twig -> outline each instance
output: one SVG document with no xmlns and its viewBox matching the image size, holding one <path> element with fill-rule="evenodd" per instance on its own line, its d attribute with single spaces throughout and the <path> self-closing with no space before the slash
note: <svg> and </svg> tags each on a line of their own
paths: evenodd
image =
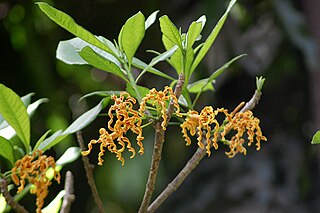
<svg viewBox="0 0 320 213">
<path fill-rule="evenodd" d="M 4 178 L 0 178 L 0 184 L 1 192 L 5 199 L 8 205 L 10 205 L 16 212 L 21 213 L 28 213 L 28 211 L 22 206 L 17 202 L 14 199 L 10 194 L 8 191 L 7 182 L 8 181 Z"/>
<path fill-rule="evenodd" d="M 177 189 L 183 182 L 188 176 L 196 167 L 206 154 L 206 149 L 204 149 L 198 148 L 197 150 L 185 166 L 180 172 L 174 179 L 164 190 L 153 202 L 148 208 L 147 211 L 149 213 L 155 212 L 155 211 L 171 194 L 177 190 Z M 252 98 L 246 104 L 241 110 L 241 112 L 245 112 L 244 111 L 253 109 L 259 101 L 261 96 L 261 92 L 256 90 Z"/>
<path fill-rule="evenodd" d="M 145 213 L 150 203 L 153 192 L 154 192 L 157 175 L 161 159 L 161 155 L 164 142 L 164 138 L 165 132 L 161 126 L 161 121 L 155 121 L 154 127 L 156 132 L 155 135 L 155 141 L 153 153 L 152 158 L 151 165 L 145 192 L 139 211 L 139 213 Z M 179 77 L 174 93 L 178 99 L 182 92 L 182 87 L 184 83 L 184 75 L 180 73 Z M 173 100 L 171 100 L 166 113 L 167 117 L 167 121 L 169 121 L 171 117 L 174 112 L 174 104 Z"/>
<path fill-rule="evenodd" d="M 92 193 L 93 196 L 98 209 L 98 213 L 102 213 L 106 212 L 104 210 L 103 204 L 100 198 L 94 181 L 93 174 L 93 167 L 95 167 L 91 164 L 90 164 L 89 160 L 86 156 L 82 156 L 82 161 L 83 159 L 84 167 L 86 172 L 87 180 L 88 178 L 88 183 L 91 189 Z M 80 131 L 79 130 L 76 134 L 77 136 L 77 140 L 79 144 L 81 150 L 84 151 L 85 149 L 85 148 L 82 136 L 82 132 Z"/>
<path fill-rule="evenodd" d="M 74 189 L 74 181 L 73 174 L 69 171 L 66 172 L 65 185 L 65 193 L 62 205 L 60 212 L 61 213 L 69 213 L 71 209 L 71 205 L 74 200 L 75 200 Z"/>
</svg>

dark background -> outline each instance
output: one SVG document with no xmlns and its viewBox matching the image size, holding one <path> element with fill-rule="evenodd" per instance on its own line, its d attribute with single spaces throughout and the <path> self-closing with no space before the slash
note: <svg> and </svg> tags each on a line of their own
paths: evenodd
<svg viewBox="0 0 320 213">
<path fill-rule="evenodd" d="M 239 0 L 237 5 L 232 11 L 214 45 L 194 76 L 195 80 L 208 76 L 217 68 L 235 56 L 244 53 L 249 55 L 235 63 L 224 75 L 219 77 L 215 85 L 215 92 L 208 92 L 202 95 L 197 108 L 210 105 L 232 109 L 239 103 L 250 99 L 255 89 L 255 77 L 261 75 L 266 78 L 262 99 L 254 111 L 255 115 L 260 118 L 262 129 L 268 140 L 258 153 L 253 147 L 249 148 L 247 156 L 238 155 L 233 159 L 228 159 L 224 154 L 225 148 L 214 151 L 210 158 L 206 157 L 180 188 L 164 204 L 158 212 L 318 212 L 320 208 L 320 153 L 319 146 L 309 144 L 312 136 L 320 126 L 320 74 L 318 50 L 320 42 L 320 2 L 316 0 L 295 1 L 283 0 Z M 34 100 L 44 97 L 49 98 L 50 102 L 41 106 L 32 119 L 32 138 L 34 142 L 48 129 L 58 130 L 67 126 L 81 113 L 98 103 L 98 98 L 90 98 L 78 104 L 77 99 L 83 95 L 98 90 L 124 90 L 123 82 L 114 76 L 87 66 L 66 65 L 55 58 L 55 51 L 59 41 L 73 38 L 73 36 L 49 20 L 31 0 L 0 1 L 0 82 L 11 88 L 21 96 L 35 91 Z M 226 8 L 227 1 L 219 0 L 154 0 L 80 0 L 56 1 L 47 2 L 70 15 L 82 26 L 97 35 L 102 35 L 111 40 L 117 37 L 119 31 L 125 20 L 140 10 L 146 16 L 159 9 L 161 15 L 167 14 L 176 25 L 182 27 L 182 31 L 186 31 L 189 23 L 204 14 L 208 17 L 203 35 L 205 39 Z M 153 135 L 150 128 L 144 142 L 146 153 L 129 160 L 127 155 L 124 168 L 110 153 L 105 155 L 105 162 L 102 167 L 98 166 L 94 169 L 97 186 L 107 213 L 136 212 L 142 199 L 150 163 Z M 196 149 L 196 142 L 187 148 L 182 138 L 173 133 L 180 131 L 177 127 L 170 127 L 167 136 L 156 191 L 157 195 L 174 178 Z M 71 170 L 75 176 L 76 200 L 72 207 L 72 212 L 96 212 L 80 158 L 62 170 L 62 178 L 67 170 Z M 153 54 L 146 53 L 147 49 L 163 51 L 159 26 L 157 21 L 147 32 L 144 40 L 137 53 L 138 57 L 149 62 Z M 98 137 L 98 129 L 108 123 L 103 117 L 98 119 L 83 131 L 85 142 Z M 76 146 L 75 137 L 69 137 L 47 153 L 58 158 L 69 146 Z M 141 84 L 161 88 L 169 82 L 151 75 L 143 79 Z M 50 189 L 51 193 L 46 200 L 46 204 L 62 189 L 62 185 L 53 184 Z M 35 201 L 33 196 L 28 196 L 21 201 L 32 213 Z M 175 76 L 174 70 L 165 64 L 160 64 L 160 68 L 166 70 L 168 74 Z M 92 153 L 90 157 L 91 163 L 97 164 L 96 155 Z"/>
</svg>

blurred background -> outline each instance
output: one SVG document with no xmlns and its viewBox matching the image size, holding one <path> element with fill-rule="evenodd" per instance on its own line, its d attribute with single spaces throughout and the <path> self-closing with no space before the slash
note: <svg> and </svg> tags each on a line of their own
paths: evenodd
<svg viewBox="0 0 320 213">
<path fill-rule="evenodd" d="M 249 148 L 247 156 L 239 155 L 229 160 L 224 153 L 224 147 L 214 152 L 210 157 L 205 157 L 192 174 L 172 196 L 159 208 L 158 212 L 320 212 L 320 146 L 310 144 L 312 136 L 320 127 L 320 68 L 319 64 L 320 26 L 320 1 L 314 0 L 295 1 L 291 0 L 239 0 L 210 51 L 194 76 L 195 80 L 209 76 L 213 71 L 235 56 L 246 52 L 247 56 L 236 62 L 230 69 L 217 79 L 214 92 L 208 92 L 202 95 L 197 108 L 201 109 L 204 105 L 232 109 L 242 101 L 248 101 L 254 93 L 256 76 L 264 76 L 266 80 L 261 101 L 254 111 L 255 115 L 260 118 L 262 129 L 268 140 L 258 153 L 253 147 Z M 58 130 L 66 127 L 81 113 L 97 104 L 99 99 L 94 97 L 78 102 L 79 98 L 85 94 L 99 90 L 124 90 L 124 84 L 117 77 L 87 66 L 66 65 L 55 58 L 55 51 L 59 41 L 73 38 L 73 36 L 47 18 L 31 0 L 1 0 L 0 8 L 0 82 L 16 91 L 21 96 L 35 91 L 34 100 L 44 97 L 49 98 L 50 102 L 41 106 L 31 119 L 32 137 L 34 142 L 49 129 Z M 222 0 L 90 0 L 74 0 L 64 1 L 52 0 L 47 2 L 72 16 L 77 23 L 97 35 L 101 35 L 111 40 L 117 37 L 121 27 L 128 18 L 140 10 L 146 16 L 159 9 L 161 15 L 167 14 L 175 24 L 185 32 L 189 24 L 204 14 L 208 17 L 203 35 L 205 39 L 225 10 L 228 1 Z M 106 211 L 111 213 L 136 212 L 142 199 L 148 174 L 152 150 L 153 134 L 150 128 L 144 142 L 146 153 L 129 160 L 127 155 L 125 166 L 115 159 L 114 155 L 106 153 L 104 166 L 95 166 L 94 173 L 98 190 L 105 206 Z M 196 142 L 187 148 L 182 138 L 173 133 L 180 131 L 178 127 L 170 127 L 167 134 L 156 192 L 156 196 L 176 176 L 196 149 Z M 62 178 L 67 170 L 71 170 L 75 176 L 75 187 L 76 199 L 72 206 L 72 212 L 97 212 L 84 172 L 82 161 L 79 159 L 62 170 Z M 157 21 L 147 32 L 144 40 L 137 53 L 138 57 L 148 62 L 155 56 L 145 50 L 152 49 L 163 52 L 159 25 Z M 93 138 L 98 138 L 98 129 L 106 125 L 107 121 L 105 117 L 100 117 L 83 131 L 83 136 L 86 143 Z M 77 146 L 75 137 L 69 137 L 47 153 L 58 158 L 69 146 Z M 141 81 L 141 85 L 150 85 L 159 89 L 169 83 L 165 80 L 149 75 Z M 20 202 L 33 213 L 35 200 L 34 196 L 28 196 Z M 64 186 L 52 184 L 46 203 L 50 201 Z M 164 62 L 158 66 L 176 78 L 175 72 Z M 89 157 L 93 165 L 97 163 L 97 150 Z"/>
</svg>

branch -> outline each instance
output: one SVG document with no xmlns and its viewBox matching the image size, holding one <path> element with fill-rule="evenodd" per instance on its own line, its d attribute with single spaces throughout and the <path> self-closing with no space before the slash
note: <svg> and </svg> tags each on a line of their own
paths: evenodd
<svg viewBox="0 0 320 213">
<path fill-rule="evenodd" d="M 147 209 L 150 203 L 153 192 L 154 192 L 157 175 L 161 159 L 161 155 L 164 142 L 164 138 L 165 132 L 161 126 L 161 121 L 157 120 L 159 121 L 155 121 L 154 126 L 156 132 L 155 135 L 155 141 L 153 153 L 152 158 L 151 165 L 145 192 L 139 211 L 139 213 L 143 213 L 147 212 Z M 182 92 L 182 87 L 184 83 L 184 75 L 180 73 L 179 77 L 174 93 L 177 98 L 178 99 Z M 169 121 L 174 112 L 174 104 L 173 100 L 171 100 L 166 113 L 167 117 L 168 122 Z"/>
<path fill-rule="evenodd" d="M 86 174 L 88 181 L 88 183 L 91 189 L 92 193 L 93 196 L 98 209 L 98 213 L 102 213 L 106 212 L 104 210 L 103 204 L 100 198 L 94 181 L 93 174 L 93 167 L 95 167 L 91 164 L 90 163 L 88 157 L 82 155 L 82 159 L 84 164 L 84 169 L 85 167 Z M 85 149 L 85 148 L 82 136 L 82 132 L 80 131 L 79 130 L 76 134 L 77 136 L 77 140 L 80 146 L 80 148 L 83 152 Z"/>
<path fill-rule="evenodd" d="M 61 213 L 69 213 L 71 209 L 71 205 L 74 200 L 75 200 L 74 189 L 74 181 L 73 174 L 69 171 L 67 171 L 65 181 L 65 193 L 62 205 L 60 212 Z"/>
<path fill-rule="evenodd" d="M 0 184 L 1 192 L 7 203 L 9 205 L 17 212 L 20 213 L 28 213 L 28 211 L 22 206 L 17 202 L 14 199 L 10 194 L 8 191 L 7 182 L 8 181 L 4 178 L 0 178 Z"/>
<path fill-rule="evenodd" d="M 171 194 L 177 190 L 177 189 L 189 175 L 196 167 L 206 154 L 206 149 L 204 149 L 198 148 L 197 150 L 185 166 L 180 172 L 174 179 L 154 201 L 148 208 L 147 211 L 149 213 L 155 212 L 155 211 Z M 246 104 L 241 110 L 241 112 L 252 109 L 256 106 L 259 101 L 261 96 L 261 92 L 257 90 L 256 90 L 252 98 Z"/>
</svg>

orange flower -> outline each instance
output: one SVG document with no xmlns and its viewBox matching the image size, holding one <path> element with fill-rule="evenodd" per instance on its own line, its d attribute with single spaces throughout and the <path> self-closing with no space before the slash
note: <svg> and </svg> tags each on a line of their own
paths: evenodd
<svg viewBox="0 0 320 213">
<path fill-rule="evenodd" d="M 255 138 L 256 142 L 256 150 L 260 150 L 260 140 L 267 141 L 266 137 L 262 135 L 261 129 L 259 125 L 260 124 L 260 120 L 258 118 L 254 117 L 252 111 L 246 110 L 248 111 L 243 112 L 239 112 L 234 115 L 231 119 L 228 119 L 228 123 L 225 126 L 224 130 L 221 134 L 223 140 L 225 140 L 225 136 L 229 131 L 234 130 L 237 132 L 234 136 L 232 136 L 229 142 L 230 151 L 226 153 L 229 158 L 231 158 L 235 156 L 238 152 L 242 153 L 246 156 L 246 149 L 243 145 L 245 141 L 242 137 L 246 132 L 248 141 L 248 146 L 249 146 L 253 143 Z"/>
<path fill-rule="evenodd" d="M 156 106 L 158 112 L 160 111 L 163 120 L 161 124 L 163 130 L 166 130 L 167 122 L 167 117 L 166 113 L 168 105 L 168 101 L 172 100 L 174 105 L 176 109 L 176 115 L 182 117 L 180 113 L 180 109 L 177 98 L 173 92 L 171 87 L 166 86 L 164 90 L 162 91 L 158 91 L 154 88 L 150 90 L 150 91 L 142 100 L 139 111 L 141 116 L 144 116 L 144 112 L 147 104 L 147 101 L 150 101 L 153 106 Z"/>
<path fill-rule="evenodd" d="M 142 141 L 144 138 L 142 135 L 142 129 L 141 127 L 142 121 L 137 111 L 133 109 L 133 106 L 137 101 L 127 93 L 124 92 L 118 97 L 112 94 L 111 99 L 114 100 L 114 104 L 109 108 L 108 115 L 110 119 L 108 123 L 108 128 L 111 133 L 110 133 L 104 128 L 99 129 L 100 136 L 98 140 L 91 140 L 88 146 L 88 150 L 82 152 L 82 155 L 87 155 L 91 152 L 92 148 L 92 144 L 100 143 L 100 152 L 98 156 L 98 165 L 102 165 L 104 160 L 101 158 L 104 154 L 106 148 L 111 152 L 116 154 L 117 159 L 122 162 L 122 165 L 124 165 L 124 160 L 122 156 L 122 152 L 127 148 L 133 154 L 130 158 L 134 157 L 136 153 L 134 148 L 131 145 L 130 141 L 127 137 L 123 136 L 130 130 L 137 135 L 136 139 L 139 147 L 139 154 L 143 154 L 144 152 Z M 116 140 L 121 147 L 118 148 L 114 141 Z"/>
<path fill-rule="evenodd" d="M 240 112 L 236 112 L 243 106 L 242 102 L 233 112 L 229 114 L 227 110 L 222 108 L 219 108 L 215 110 L 210 106 L 204 107 L 200 113 L 200 115 L 197 111 L 191 110 L 187 113 L 187 117 L 184 123 L 181 126 L 184 139 L 185 137 L 186 145 L 190 145 L 191 141 L 187 133 L 188 130 L 193 137 L 197 131 L 198 135 L 197 140 L 198 141 L 198 146 L 203 149 L 205 148 L 209 157 L 211 153 L 211 144 L 216 149 L 218 148 L 219 132 L 220 128 L 224 127 L 221 135 L 221 139 L 227 143 L 230 147 L 230 151 L 225 154 L 231 158 L 235 156 L 235 154 L 239 152 L 245 154 L 246 154 L 246 150 L 243 145 L 246 141 L 242 138 L 245 132 L 248 136 L 248 147 L 256 140 L 257 151 L 260 149 L 260 141 L 262 140 L 267 141 L 266 137 L 262 135 L 261 129 L 259 125 L 259 119 L 254 117 L 252 111 Z M 224 126 L 219 124 L 215 117 L 220 113 L 223 113 L 226 118 L 225 122 L 227 122 Z M 225 137 L 231 130 L 235 130 L 237 133 L 228 140 Z M 204 147 L 203 140 L 203 134 L 206 138 L 206 147 Z"/>
<path fill-rule="evenodd" d="M 46 176 L 47 171 L 51 166 L 54 170 L 54 179 L 60 184 L 60 173 L 55 171 L 55 161 L 53 157 L 47 157 L 46 155 L 42 155 L 42 151 L 38 150 L 34 152 L 32 156 L 28 155 L 24 156 L 21 160 L 16 161 L 15 165 L 12 169 L 12 180 L 16 185 L 20 185 L 18 188 L 18 193 L 23 190 L 26 182 L 26 180 L 30 183 L 36 186 L 30 190 L 30 194 L 36 194 L 37 198 L 36 201 L 37 209 L 37 213 L 40 213 L 43 206 L 45 197 L 48 195 L 48 188 L 51 184 L 51 182 Z"/>
</svg>

